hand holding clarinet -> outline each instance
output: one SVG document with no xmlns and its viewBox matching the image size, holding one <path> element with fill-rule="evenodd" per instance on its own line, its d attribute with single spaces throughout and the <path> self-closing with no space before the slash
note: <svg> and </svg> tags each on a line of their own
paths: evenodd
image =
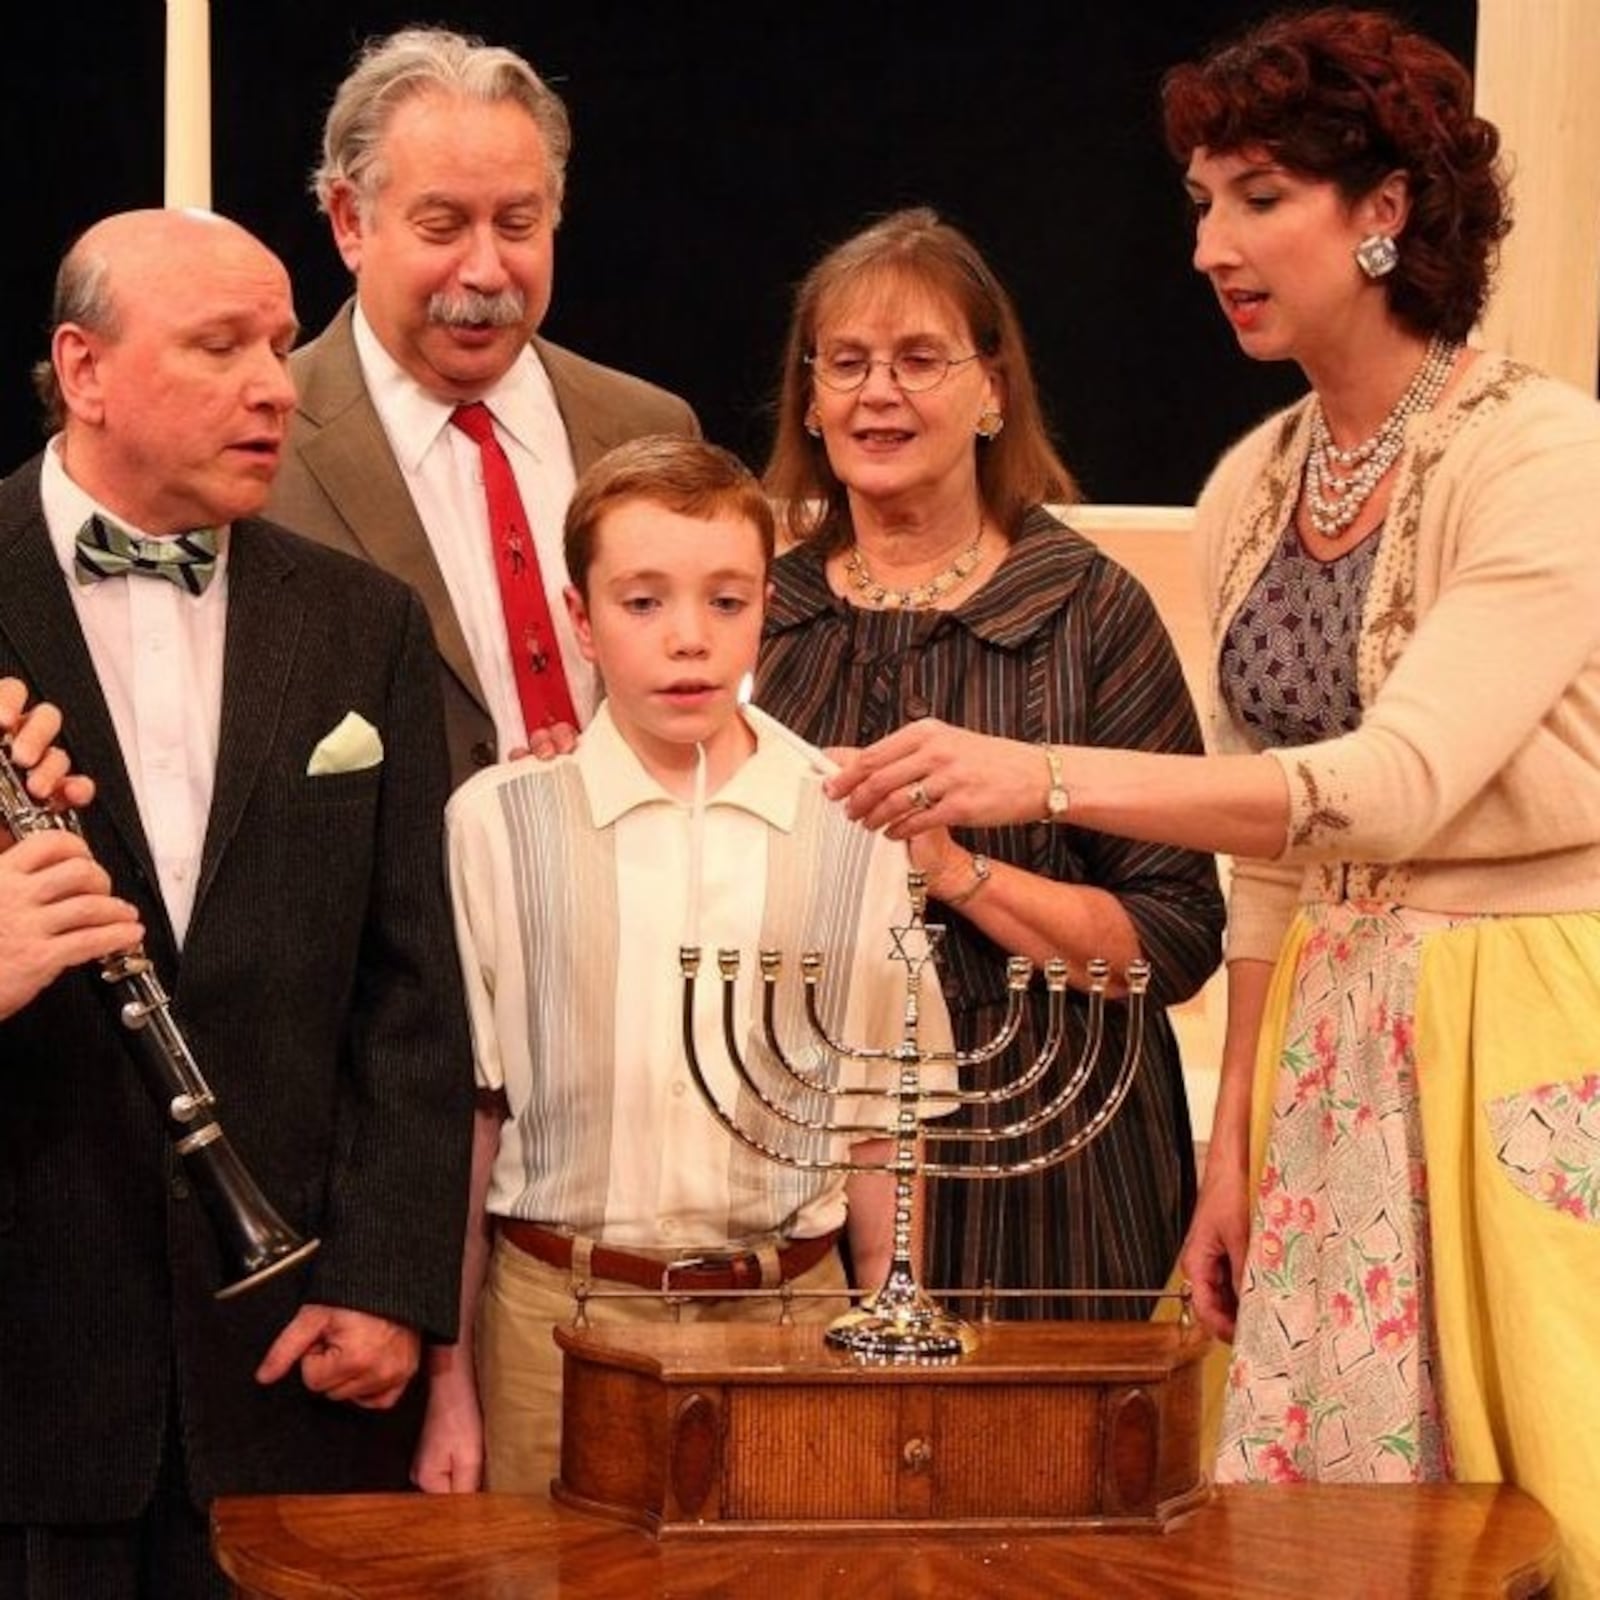
<svg viewBox="0 0 1600 1600">
<path fill-rule="evenodd" d="M 143 931 L 134 908 L 110 895 L 109 878 L 88 853 L 73 807 L 93 797 L 92 782 L 72 772 L 66 753 L 52 743 L 60 728 L 59 712 L 44 703 L 25 713 L 26 691 L 15 679 L 0 679 L 0 824 L 12 842 L 0 855 L 0 1018 L 20 1009 L 71 966 L 98 960 L 101 978 L 117 1004 L 126 1044 L 216 1231 L 225 1271 L 219 1299 L 244 1291 L 310 1255 L 319 1241 L 304 1241 L 279 1216 L 234 1151 L 217 1118 L 215 1100 L 172 1014 L 171 1002 L 143 947 Z"/>
<path fill-rule="evenodd" d="M 138 945 L 145 934 L 134 907 L 113 895 L 107 873 L 93 860 L 83 839 L 69 827 L 48 827 L 13 841 L 10 829 L 0 829 L 0 1019 L 22 1009 L 65 970 Z M 26 689 L 17 679 L 0 678 L 0 747 L 6 751 L 22 790 L 19 804 L 32 805 L 47 813 L 87 805 L 93 797 L 93 781 L 71 771 L 67 754 L 53 743 L 60 730 L 60 713 L 45 703 L 26 709 Z"/>
</svg>

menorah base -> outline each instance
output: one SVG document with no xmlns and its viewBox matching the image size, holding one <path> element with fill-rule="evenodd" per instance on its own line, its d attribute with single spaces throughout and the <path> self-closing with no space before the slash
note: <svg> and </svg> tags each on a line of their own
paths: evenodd
<svg viewBox="0 0 1600 1600">
<path fill-rule="evenodd" d="M 862 1362 L 897 1365 L 932 1365 L 958 1361 L 978 1348 L 978 1334 L 971 1325 L 942 1309 L 928 1297 L 919 1295 L 917 1303 L 881 1309 L 876 1301 L 845 1314 L 829 1325 L 824 1338 L 831 1347 L 848 1351 Z"/>
<path fill-rule="evenodd" d="M 1200 1360 L 1210 1342 L 1198 1328 L 1171 1323 L 985 1323 L 965 1359 L 941 1364 L 866 1364 L 825 1342 L 816 1325 L 701 1324 L 621 1324 L 556 1330 L 565 1358 L 561 1470 L 551 1492 L 561 1504 L 643 1527 L 659 1537 L 898 1530 L 1161 1529 L 1209 1493 L 1200 1464 Z"/>
</svg>

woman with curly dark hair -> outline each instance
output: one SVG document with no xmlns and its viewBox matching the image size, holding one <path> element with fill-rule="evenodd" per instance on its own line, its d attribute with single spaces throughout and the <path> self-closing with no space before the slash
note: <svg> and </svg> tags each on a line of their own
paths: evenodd
<svg viewBox="0 0 1600 1600">
<path fill-rule="evenodd" d="M 1201 496 L 1196 516 L 1215 624 L 1215 754 L 1200 759 L 1078 747 L 1063 749 L 1071 826 L 1234 853 L 1229 938 L 1230 1010 L 1221 1097 L 1185 1264 L 1206 1324 L 1235 1343 L 1217 1472 L 1222 1479 L 1514 1479 L 1547 1503 L 1563 1525 L 1569 1592 L 1600 1594 L 1600 1428 L 1593 1301 L 1600 1274 L 1600 406 L 1518 363 L 1466 348 L 1508 223 L 1494 127 L 1473 114 L 1470 78 L 1448 53 L 1385 15 L 1339 8 L 1278 17 L 1165 81 L 1164 118 L 1197 218 L 1195 259 L 1248 356 L 1299 363 L 1312 392 L 1228 451 Z M 900 833 L 1039 815 L 1050 772 L 1038 749 L 921 722 L 864 751 L 837 783 L 857 812 Z M 908 814 L 908 784 L 937 803 Z"/>
</svg>

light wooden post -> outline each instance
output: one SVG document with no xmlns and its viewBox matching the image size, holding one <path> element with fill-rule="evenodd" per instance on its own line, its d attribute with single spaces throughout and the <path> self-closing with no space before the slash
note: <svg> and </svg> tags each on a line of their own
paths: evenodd
<svg viewBox="0 0 1600 1600">
<path fill-rule="evenodd" d="M 209 0 L 167 0 L 164 201 L 168 207 L 211 207 L 211 170 L 209 24 Z"/>
<path fill-rule="evenodd" d="M 1504 247 L 1497 289 L 1481 330 L 1482 342 L 1595 393 L 1600 353 L 1600 4 L 1595 0 L 1479 0 L 1476 87 L 1478 111 L 1499 126 L 1510 166 L 1515 225 Z"/>
</svg>

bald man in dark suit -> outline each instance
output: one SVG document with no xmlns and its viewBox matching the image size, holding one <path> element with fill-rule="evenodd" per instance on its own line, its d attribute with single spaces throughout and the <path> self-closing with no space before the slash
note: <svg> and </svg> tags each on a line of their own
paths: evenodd
<svg viewBox="0 0 1600 1600">
<path fill-rule="evenodd" d="M 471 1063 L 442 871 L 442 818 L 448 775 L 431 637 L 420 602 L 401 582 L 259 519 L 294 398 L 284 365 L 296 330 L 287 274 L 265 247 L 224 219 L 177 211 L 128 213 L 96 225 L 71 250 L 59 279 L 49 387 L 64 425 L 40 456 L 0 483 L 0 671 L 59 708 L 74 762 L 98 789 L 82 820 L 88 846 L 136 920 L 238 1155 L 294 1231 L 321 1244 L 309 1260 L 221 1302 L 226 1269 L 164 1108 L 144 1088 L 97 964 L 64 970 L 0 1023 L 0 1600 L 189 1600 L 228 1592 L 208 1556 L 206 1507 L 216 1494 L 402 1488 L 420 1415 L 412 1382 L 425 1341 L 454 1338 L 470 1143 Z"/>
</svg>

